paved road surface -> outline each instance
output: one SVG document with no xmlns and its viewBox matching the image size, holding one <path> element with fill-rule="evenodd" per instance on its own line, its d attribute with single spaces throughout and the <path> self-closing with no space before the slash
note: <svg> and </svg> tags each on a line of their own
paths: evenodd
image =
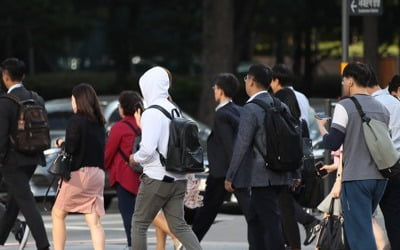
<svg viewBox="0 0 400 250">
<path fill-rule="evenodd" d="M 239 215 L 235 215 L 219 214 L 215 223 L 205 237 L 201 244 L 204 250 L 241 250 L 248 249 L 246 238 L 246 224 L 244 218 Z M 66 250 L 86 250 L 93 249 L 91 244 L 89 231 L 82 215 L 71 215 L 67 217 L 67 237 Z M 106 235 L 106 250 L 121 250 L 126 249 L 125 243 L 124 232 L 120 216 L 114 207 L 107 211 L 107 215 L 102 220 Z M 149 249 L 155 249 L 155 236 L 154 229 L 150 227 L 148 235 L 148 241 Z M 11 234 L 4 248 L 0 246 L 0 249 L 17 249 L 18 245 Z M 51 217 L 48 215 L 44 215 L 45 226 L 51 241 Z M 31 250 L 36 249 L 34 243 L 32 236 L 30 236 L 27 247 L 24 249 Z M 167 250 L 172 250 L 173 246 L 172 242 L 169 238 L 167 241 Z M 315 249 L 315 244 L 308 246 L 303 246 L 302 249 L 307 250 Z M 383 221 L 381 213 L 378 213 L 378 222 L 382 225 Z M 300 226 L 301 238 L 304 239 L 304 231 L 302 226 Z"/>
</svg>

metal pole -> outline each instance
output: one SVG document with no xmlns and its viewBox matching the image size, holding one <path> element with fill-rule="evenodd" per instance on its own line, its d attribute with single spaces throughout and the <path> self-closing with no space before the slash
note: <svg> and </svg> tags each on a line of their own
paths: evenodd
<svg viewBox="0 0 400 250">
<path fill-rule="evenodd" d="M 349 58 L 349 53 L 348 49 L 349 43 L 349 18 L 348 1 L 350 0 L 342 0 L 342 63 L 348 62 Z"/>
</svg>

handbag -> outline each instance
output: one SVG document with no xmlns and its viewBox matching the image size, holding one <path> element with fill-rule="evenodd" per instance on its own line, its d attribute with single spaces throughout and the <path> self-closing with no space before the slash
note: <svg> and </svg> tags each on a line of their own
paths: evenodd
<svg viewBox="0 0 400 250">
<path fill-rule="evenodd" d="M 315 173 L 314 162 L 314 157 L 312 151 L 312 143 L 311 139 L 307 138 L 303 138 L 303 165 L 301 169 L 301 181 L 300 186 L 296 188 L 293 194 L 295 199 L 301 206 L 309 208 L 316 208 L 321 201 L 322 201 L 324 196 L 323 191 L 323 183 L 321 179 L 317 177 Z"/>
<path fill-rule="evenodd" d="M 61 149 L 58 154 L 57 156 L 49 168 L 48 171 L 50 174 L 61 177 L 62 178 L 68 180 L 71 178 L 70 173 L 71 175 L 72 156 L 63 149 Z"/>
<path fill-rule="evenodd" d="M 400 174 L 400 153 L 396 149 L 390 135 L 388 128 L 386 124 L 380 121 L 371 118 L 366 115 L 357 99 L 352 96 L 350 98 L 354 103 L 359 114 L 362 120 L 362 128 L 366 143 L 369 151 L 379 171 L 385 178 L 389 178 L 395 175 Z"/>
<path fill-rule="evenodd" d="M 347 249 L 346 247 L 344 235 L 343 224 L 344 220 L 342 215 L 338 216 L 334 215 L 334 209 L 335 199 L 332 198 L 330 204 L 328 216 L 324 218 L 320 224 L 321 226 L 316 246 L 318 248 L 321 250 L 343 250 Z"/>
</svg>

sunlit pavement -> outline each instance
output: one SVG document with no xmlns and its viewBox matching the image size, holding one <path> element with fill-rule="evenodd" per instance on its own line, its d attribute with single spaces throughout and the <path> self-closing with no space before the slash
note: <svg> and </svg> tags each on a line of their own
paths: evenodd
<svg viewBox="0 0 400 250">
<path fill-rule="evenodd" d="M 248 249 L 246 238 L 246 224 L 244 218 L 239 215 L 233 215 L 219 214 L 214 224 L 201 243 L 203 249 L 210 250 L 241 250 Z M 90 238 L 90 234 L 82 215 L 71 215 L 67 217 L 67 235 L 66 250 L 86 250 L 93 249 Z M 113 250 L 119 249 L 120 250 L 127 249 L 125 241 L 124 232 L 120 215 L 115 210 L 111 209 L 111 212 L 107 214 L 102 218 L 102 222 L 106 235 L 106 249 Z M 18 249 L 18 245 L 11 233 L 5 246 L 0 247 L 0 249 Z M 148 234 L 148 249 L 155 249 L 155 242 L 156 242 L 154 229 L 150 228 Z M 51 218 L 48 214 L 43 216 L 49 240 L 51 241 L 51 228 L 52 230 Z M 28 243 L 25 249 L 30 250 L 36 249 L 32 236 L 30 236 Z M 310 246 L 302 246 L 302 249 L 308 250 L 315 249 L 315 241 Z M 173 246 L 172 242 L 169 238 L 167 241 L 167 250 L 173 250 Z M 383 225 L 383 219 L 380 212 L 377 217 L 379 224 Z M 303 227 L 299 226 L 303 242 L 305 236 Z"/>
</svg>

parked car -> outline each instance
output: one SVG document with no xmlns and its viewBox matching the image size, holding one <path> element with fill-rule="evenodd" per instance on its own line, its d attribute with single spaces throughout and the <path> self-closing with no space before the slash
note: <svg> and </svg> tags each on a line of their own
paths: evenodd
<svg viewBox="0 0 400 250">
<path fill-rule="evenodd" d="M 54 178 L 47 171 L 60 149 L 55 147 L 55 140 L 60 137 L 64 137 L 69 117 L 73 114 L 70 98 L 63 98 L 61 99 L 56 99 L 48 101 L 45 103 L 48 114 L 50 130 L 50 134 L 52 141 L 52 148 L 44 151 L 46 159 L 46 166 L 44 167 L 38 166 L 30 182 L 32 191 L 36 199 L 41 200 L 45 197 L 47 189 Z M 113 124 L 121 119 L 118 110 L 118 96 L 99 96 L 99 100 L 106 122 L 105 126 L 108 132 Z M 206 147 L 206 140 L 211 131 L 207 126 L 195 120 L 185 113 L 183 113 L 185 117 L 194 121 L 198 124 L 199 130 L 199 134 L 202 146 Z M 109 186 L 108 179 L 109 181 L 108 175 L 106 175 L 106 180 L 104 194 L 105 207 L 107 208 L 111 202 L 112 198 L 116 196 L 115 190 Z M 48 199 L 54 198 L 57 189 L 57 185 L 55 182 L 50 189 L 48 195 Z M 204 161 L 207 165 L 207 160 Z"/>
</svg>

